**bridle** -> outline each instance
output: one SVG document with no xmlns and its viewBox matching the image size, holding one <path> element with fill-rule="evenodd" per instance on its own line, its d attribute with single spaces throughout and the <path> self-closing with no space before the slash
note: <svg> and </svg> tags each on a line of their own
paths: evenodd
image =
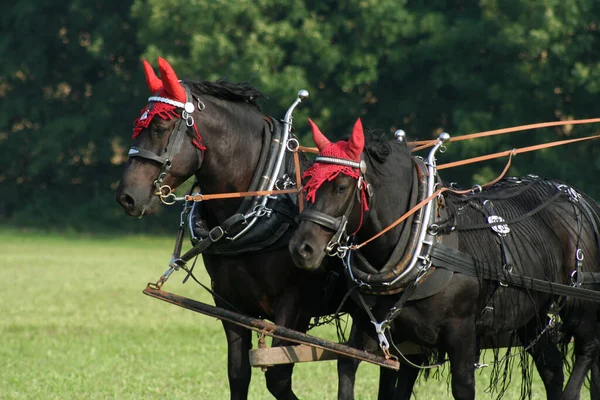
<svg viewBox="0 0 600 400">
<path fill-rule="evenodd" d="M 367 165 L 364 159 L 359 162 L 335 157 L 319 156 L 315 158 L 315 163 L 321 163 L 337 165 L 359 169 L 359 175 L 356 186 L 354 185 L 353 193 L 342 216 L 334 217 L 319 211 L 309 209 L 305 209 L 298 217 L 299 221 L 309 221 L 335 232 L 326 247 L 326 253 L 330 256 L 336 256 L 343 259 L 346 255 L 349 248 L 348 245 L 350 238 L 356 234 L 361 227 L 364 217 L 364 207 L 362 207 L 362 200 L 363 198 L 362 191 L 366 189 L 370 197 L 372 196 L 371 187 L 366 181 L 365 176 L 367 169 Z M 354 233 L 348 235 L 347 230 L 348 219 L 356 203 L 361 205 L 361 212 L 359 225 Z M 351 199 L 356 197 L 356 201 Z"/>
<path fill-rule="evenodd" d="M 192 115 L 196 108 L 191 101 L 191 96 L 187 87 L 182 83 L 185 90 L 187 99 L 186 103 L 179 102 L 168 98 L 157 96 L 152 96 L 148 98 L 148 102 L 162 102 L 182 109 L 181 115 L 170 134 L 168 142 L 164 152 L 160 156 L 151 151 L 132 146 L 128 153 L 128 158 L 141 158 L 160 165 L 160 169 L 156 177 L 153 182 L 153 190 L 150 194 L 140 216 L 142 217 L 153 196 L 158 196 L 163 203 L 169 205 L 174 204 L 175 200 L 175 195 L 171 186 L 162 184 L 169 172 L 172 166 L 172 160 L 180 151 L 185 140 L 188 129 L 194 126 L 195 122 Z M 197 111 L 205 110 L 205 106 L 200 99 L 197 99 Z M 199 167 L 203 164 L 203 151 L 198 149 Z"/>
</svg>

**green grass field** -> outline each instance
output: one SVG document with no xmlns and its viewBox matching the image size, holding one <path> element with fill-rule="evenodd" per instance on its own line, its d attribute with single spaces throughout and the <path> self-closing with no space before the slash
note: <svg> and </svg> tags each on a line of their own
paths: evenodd
<svg viewBox="0 0 600 400">
<path fill-rule="evenodd" d="M 227 399 L 229 395 L 226 368 L 226 342 L 220 323 L 215 320 L 145 296 L 141 292 L 148 281 L 155 281 L 164 271 L 172 249 L 172 238 L 67 236 L 0 231 L 0 264 L 4 285 L 0 293 L 2 312 L 0 319 L 0 399 Z M 335 399 L 337 387 L 335 362 L 297 364 L 294 374 L 294 389 L 302 399 Z M 378 368 L 362 363 L 359 369 L 356 387 L 357 399 L 376 399 Z M 175 273 L 164 289 L 212 304 L 210 296 L 190 280 L 186 285 L 181 285 L 182 273 Z M 451 397 L 444 377 L 439 381 L 420 382 L 416 392 L 416 399 L 443 399 Z M 250 391 L 250 399 L 268 399 L 263 372 L 254 369 Z M 477 374 L 479 399 L 493 398 L 484 392 L 488 379 L 488 368 Z M 519 399 L 520 389 L 519 371 L 515 371 L 511 388 L 504 399 Z M 545 399 L 541 384 L 535 380 L 533 399 Z M 326 327 L 310 333 L 332 338 L 332 329 Z M 200 279 L 208 283 L 206 273 L 198 273 Z M 590 399 L 586 388 L 582 399 Z"/>
</svg>

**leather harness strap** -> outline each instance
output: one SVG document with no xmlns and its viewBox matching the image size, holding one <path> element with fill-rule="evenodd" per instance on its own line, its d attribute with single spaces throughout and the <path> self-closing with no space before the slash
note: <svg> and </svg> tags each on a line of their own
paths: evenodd
<svg viewBox="0 0 600 400">
<path fill-rule="evenodd" d="M 436 242 L 432 247 L 430 255 L 433 263 L 436 267 L 443 268 L 466 275 L 488 280 L 505 282 L 507 285 L 551 294 L 559 296 L 567 296 L 584 300 L 600 302 L 600 291 L 593 290 L 556 283 L 512 273 L 507 270 L 500 268 L 494 268 L 485 262 L 479 260 L 476 264 L 472 256 Z M 597 283 L 600 273 L 585 273 L 588 282 L 593 281 Z"/>
</svg>

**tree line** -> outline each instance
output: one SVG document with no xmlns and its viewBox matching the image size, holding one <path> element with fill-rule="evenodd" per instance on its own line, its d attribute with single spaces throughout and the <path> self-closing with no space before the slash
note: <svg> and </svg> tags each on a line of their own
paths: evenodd
<svg viewBox="0 0 600 400">
<path fill-rule="evenodd" d="M 265 114 L 281 118 L 299 89 L 308 89 L 312 97 L 295 113 L 295 129 L 304 144 L 311 145 L 306 117 L 310 116 L 331 138 L 346 136 L 358 116 L 373 134 L 391 136 L 396 129 L 403 129 L 411 139 L 429 139 L 444 131 L 457 135 L 535 122 L 599 117 L 600 66 L 600 5 L 597 1 L 457 0 L 393 0 L 291 1 L 125 0 L 104 2 L 24 0 L 6 6 L 0 18 L 0 183 L 0 222 L 21 226 L 83 230 L 159 231 L 175 229 L 177 208 L 157 218 L 134 222 L 124 215 L 113 198 L 130 142 L 132 124 L 148 98 L 141 62 L 142 57 L 156 65 L 158 55 L 168 59 L 182 79 L 213 80 L 221 78 L 252 83 L 268 97 L 261 102 Z M 510 172 L 513 176 L 531 173 L 567 181 L 600 200 L 600 188 L 594 183 L 600 169 L 599 144 L 593 141 L 516 156 Z M 552 128 L 451 144 L 440 158 L 440 163 L 555 140 L 590 135 L 598 131 L 598 124 Z M 467 186 L 493 179 L 503 168 L 505 159 L 443 171 L 442 178 Z"/>
</svg>

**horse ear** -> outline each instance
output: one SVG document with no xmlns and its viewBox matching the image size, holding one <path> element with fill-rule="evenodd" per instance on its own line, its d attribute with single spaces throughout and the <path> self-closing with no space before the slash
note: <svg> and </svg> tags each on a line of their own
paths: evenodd
<svg viewBox="0 0 600 400">
<path fill-rule="evenodd" d="M 308 121 L 311 127 L 314 141 L 319 151 L 323 151 L 331 142 L 323 135 L 316 124 L 309 118 Z"/>
<path fill-rule="evenodd" d="M 183 87 L 180 83 L 173 69 L 167 61 L 159 56 L 158 61 L 161 78 L 167 97 L 180 102 L 185 103 L 187 99 L 185 91 Z"/>
<path fill-rule="evenodd" d="M 359 160 L 364 148 L 364 134 L 361 120 L 358 118 L 354 126 L 352 134 L 348 142 L 347 149 L 346 151 L 349 157 L 354 160 Z"/>
<path fill-rule="evenodd" d="M 156 93 L 158 90 L 162 89 L 163 85 L 160 79 L 156 75 L 151 65 L 144 59 L 143 62 L 147 85 L 152 93 Z"/>
</svg>

